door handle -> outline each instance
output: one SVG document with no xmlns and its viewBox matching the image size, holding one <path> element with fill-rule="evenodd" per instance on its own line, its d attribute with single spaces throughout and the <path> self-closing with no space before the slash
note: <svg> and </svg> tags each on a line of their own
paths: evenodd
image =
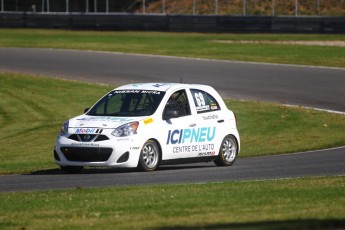
<svg viewBox="0 0 345 230">
<path fill-rule="evenodd" d="M 216 121 L 219 123 L 223 123 L 225 121 L 223 119 L 221 120 Z"/>
<path fill-rule="evenodd" d="M 193 123 L 188 126 L 190 127 L 195 127 L 196 125 L 196 123 Z"/>
</svg>

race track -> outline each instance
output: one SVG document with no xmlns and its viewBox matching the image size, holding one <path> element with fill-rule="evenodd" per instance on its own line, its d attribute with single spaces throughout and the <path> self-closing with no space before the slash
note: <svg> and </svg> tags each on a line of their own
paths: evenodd
<svg viewBox="0 0 345 230">
<path fill-rule="evenodd" d="M 218 167 L 211 163 L 205 163 L 184 165 L 168 166 L 163 166 L 156 171 L 148 173 L 134 170 L 104 169 L 90 169 L 84 170 L 82 174 L 72 175 L 65 174 L 60 170 L 52 170 L 36 172 L 30 175 L 13 175 L 0 177 L 0 191 L 19 191 L 72 188 L 102 187 L 109 186 L 144 185 L 170 184 L 193 183 L 218 182 L 227 181 L 264 180 L 270 179 L 289 178 L 312 176 L 330 176 L 345 175 L 345 147 L 340 148 L 311 152 L 273 156 L 238 159 L 232 167 Z"/>
<path fill-rule="evenodd" d="M 167 57 L 98 52 L 44 49 L 0 48 L 0 71 L 14 71 L 97 82 L 105 83 L 120 84 L 136 82 L 178 82 L 182 79 L 186 83 L 195 83 L 208 84 L 220 91 L 223 97 L 227 97 L 267 101 L 340 111 L 345 112 L 345 69 L 265 64 L 238 62 L 189 59 Z"/>
<path fill-rule="evenodd" d="M 195 83 L 208 84 L 220 91 L 223 97 L 269 101 L 345 112 L 345 69 L 250 63 L 191 59 L 98 52 L 38 49 L 0 48 L 0 71 L 19 72 L 105 83 L 120 84 L 135 82 L 179 82 L 181 78 L 187 83 Z M 53 170 L 37 172 L 31 175 L 0 176 L 0 191 L 12 191 L 107 186 L 172 183 L 180 183 L 241 180 L 268 179 L 310 176 L 337 175 L 345 175 L 345 147 L 327 150 L 287 155 L 240 159 L 231 167 L 215 167 L 213 163 L 173 166 L 165 166 L 153 173 L 143 173 L 130 170 L 86 170 L 80 175 L 66 175 L 57 170 Z"/>
</svg>

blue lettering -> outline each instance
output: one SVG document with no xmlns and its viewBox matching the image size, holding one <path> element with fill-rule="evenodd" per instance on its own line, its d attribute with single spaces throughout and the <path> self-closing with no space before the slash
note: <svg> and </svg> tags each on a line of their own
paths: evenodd
<svg viewBox="0 0 345 230">
<path fill-rule="evenodd" d="M 213 127 L 213 132 L 211 137 L 210 132 L 211 134 L 210 129 L 210 127 L 208 127 L 207 138 L 208 141 L 212 141 L 214 139 L 216 130 L 216 127 Z"/>
<path fill-rule="evenodd" d="M 193 128 L 192 135 L 190 142 L 198 142 L 199 133 L 200 129 L 198 128 L 199 129 L 194 129 Z"/>
<path fill-rule="evenodd" d="M 178 139 L 174 139 L 174 137 L 175 135 L 180 133 L 180 131 L 178 130 L 174 130 L 171 135 L 171 140 L 170 140 L 172 144 L 174 144 L 178 143 L 179 140 Z"/>
<path fill-rule="evenodd" d="M 167 141 L 166 144 L 168 145 L 170 141 L 171 130 L 169 130 L 168 135 Z"/>
<path fill-rule="evenodd" d="M 75 133 L 78 134 L 89 134 L 94 133 L 96 129 L 92 128 L 94 129 L 86 128 L 88 129 L 83 128 L 80 128 L 76 129 Z"/>
<path fill-rule="evenodd" d="M 204 142 L 205 140 L 206 133 L 207 129 L 208 128 L 205 127 L 201 128 L 201 129 L 198 142 Z"/>
<path fill-rule="evenodd" d="M 189 129 L 185 129 L 184 131 L 182 143 L 184 143 L 186 139 L 189 139 L 191 135 L 191 130 Z"/>
<path fill-rule="evenodd" d="M 171 143 L 171 144 L 192 143 L 204 142 L 206 141 L 211 142 L 215 137 L 216 131 L 216 127 L 203 127 L 199 128 L 187 129 L 182 129 L 178 130 L 178 129 L 174 130 L 170 130 L 168 131 L 168 135 L 166 143 L 167 144 Z"/>
<path fill-rule="evenodd" d="M 179 142 L 177 143 L 181 143 L 182 138 L 183 134 L 182 136 L 183 132 L 183 129 L 181 129 L 180 132 Z"/>
</svg>

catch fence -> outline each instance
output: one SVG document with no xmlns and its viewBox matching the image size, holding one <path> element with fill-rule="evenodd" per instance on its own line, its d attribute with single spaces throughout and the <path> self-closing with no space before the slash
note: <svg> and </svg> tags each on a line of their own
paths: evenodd
<svg viewBox="0 0 345 230">
<path fill-rule="evenodd" d="M 122 13 L 145 14 L 161 14 L 184 15 L 225 15 L 234 16 L 238 15 L 245 16 L 334 16 L 345 16 L 345 0 L 0 0 L 0 12 L 23 12 L 46 13 L 60 12 L 67 13 Z"/>
</svg>

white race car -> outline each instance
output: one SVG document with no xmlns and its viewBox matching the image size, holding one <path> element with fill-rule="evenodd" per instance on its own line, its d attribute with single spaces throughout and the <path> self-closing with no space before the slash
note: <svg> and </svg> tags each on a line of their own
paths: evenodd
<svg viewBox="0 0 345 230">
<path fill-rule="evenodd" d="M 86 166 L 100 166 L 133 168 L 138 167 L 144 171 L 154 171 L 159 165 L 214 161 L 217 166 L 229 166 L 233 164 L 240 150 L 240 140 L 237 128 L 235 114 L 227 108 L 219 94 L 211 86 L 192 84 L 170 83 L 142 83 L 126 85 L 112 90 L 99 100 L 93 107 L 85 110 L 85 114 L 72 118 L 64 123 L 58 136 L 54 150 L 54 157 L 57 164 L 67 173 L 78 173 Z"/>
</svg>

